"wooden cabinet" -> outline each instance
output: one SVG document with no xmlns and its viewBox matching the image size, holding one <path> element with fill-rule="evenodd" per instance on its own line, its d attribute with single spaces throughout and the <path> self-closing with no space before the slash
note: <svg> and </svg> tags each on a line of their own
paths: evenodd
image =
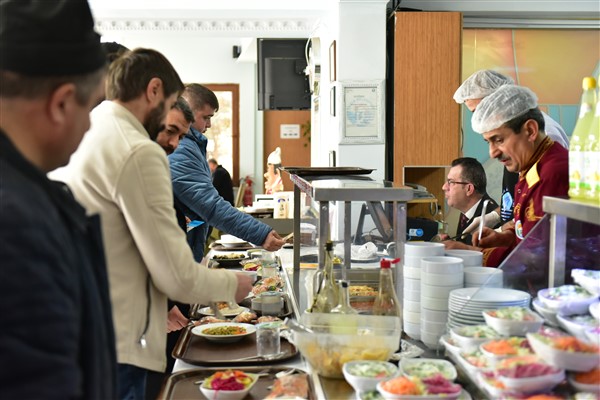
<svg viewBox="0 0 600 400">
<path fill-rule="evenodd" d="M 446 177 L 446 169 L 453 159 L 460 157 L 461 151 L 460 107 L 453 99 L 453 94 L 461 83 L 462 14 L 455 12 L 396 12 L 395 16 L 394 71 L 394 146 L 393 163 L 394 183 L 401 184 L 407 182 L 421 184 L 434 194 L 440 204 L 444 204 L 444 196 L 441 188 Z M 409 208 L 409 216 L 431 216 L 429 205 L 416 204 Z"/>
</svg>

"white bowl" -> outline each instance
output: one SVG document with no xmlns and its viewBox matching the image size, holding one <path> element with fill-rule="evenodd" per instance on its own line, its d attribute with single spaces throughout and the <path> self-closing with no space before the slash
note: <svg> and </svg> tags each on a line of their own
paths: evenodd
<svg viewBox="0 0 600 400">
<path fill-rule="evenodd" d="M 398 371 L 398 367 L 390 362 L 384 361 L 373 361 L 366 360 L 362 361 L 351 361 L 344 364 L 342 369 L 345 380 L 354 388 L 357 393 L 372 391 L 376 389 L 377 385 L 380 381 L 388 379 L 396 375 Z M 366 368 L 381 370 L 382 374 L 381 376 L 364 376 L 365 370 Z M 362 375 L 357 375 L 357 373 L 361 373 L 362 370 Z"/>
<path fill-rule="evenodd" d="M 433 257 L 424 257 L 421 261 L 421 266 L 422 272 L 442 274 L 456 274 L 463 273 L 463 260 L 459 258 L 455 257 L 441 256 L 437 256 Z"/>
<path fill-rule="evenodd" d="M 421 311 L 421 303 L 417 301 L 404 300 L 403 303 L 403 310 L 411 312 L 415 312 L 420 313 Z"/>
<path fill-rule="evenodd" d="M 408 256 L 426 257 L 427 256 L 440 256 L 444 255 L 445 247 L 443 243 L 429 242 L 413 242 L 409 243 L 405 243 L 404 252 L 405 258 Z"/>
<path fill-rule="evenodd" d="M 419 290 L 404 290 L 403 294 L 403 298 L 404 300 L 420 302 L 421 294 L 420 287 Z"/>
<path fill-rule="evenodd" d="M 403 321 L 403 330 L 407 332 L 410 330 L 412 332 L 419 332 L 420 334 L 420 322 L 418 323 L 414 323 L 404 320 Z"/>
<path fill-rule="evenodd" d="M 489 267 L 484 267 L 470 266 L 464 268 L 464 277 L 465 283 L 477 285 L 481 285 L 489 283 L 503 283 L 503 271 L 500 269 Z"/>
<path fill-rule="evenodd" d="M 600 385 L 594 384 L 589 384 L 581 383 L 576 381 L 575 378 L 574 374 L 569 374 L 568 379 L 569 384 L 575 388 L 578 392 L 582 392 L 600 394 Z"/>
<path fill-rule="evenodd" d="M 421 282 L 427 284 L 431 285 L 444 286 L 456 286 L 460 285 L 462 287 L 464 279 L 463 273 L 442 274 L 425 272 L 421 272 Z"/>
<path fill-rule="evenodd" d="M 415 340 L 421 340 L 421 333 L 420 328 L 415 330 L 404 327 L 408 324 L 405 321 L 403 329 L 405 333 L 411 338 Z"/>
<path fill-rule="evenodd" d="M 446 350 L 452 353 L 456 354 L 460 353 L 461 349 L 450 336 L 449 334 L 444 334 L 440 339 L 440 343 L 441 343 L 445 346 Z"/>
<path fill-rule="evenodd" d="M 581 314 L 587 313 L 589 309 L 589 305 L 597 301 L 597 296 L 591 294 L 579 286 L 575 285 L 565 285 L 555 288 L 548 288 L 538 291 L 538 297 L 544 305 L 560 314 L 566 315 Z"/>
<path fill-rule="evenodd" d="M 462 288 L 462 285 L 448 286 L 442 286 L 430 285 L 422 283 L 421 286 L 421 296 L 448 300 L 450 293 L 451 292 L 456 289 Z"/>
<path fill-rule="evenodd" d="M 428 333 L 433 334 L 440 336 L 446 333 L 447 331 L 447 324 L 445 323 L 441 323 L 425 321 L 426 320 L 421 319 L 421 329 L 422 333 L 424 331 Z"/>
<path fill-rule="evenodd" d="M 473 326 L 464 326 L 452 328 L 450 331 L 452 339 L 466 352 L 477 351 L 481 344 L 492 339 L 500 338 L 500 334 L 495 331 L 486 325 L 475 325 Z M 471 332 L 479 332 L 475 335 L 471 335 Z"/>
<path fill-rule="evenodd" d="M 590 316 L 589 314 L 581 315 L 564 316 L 558 313 L 557 318 L 560 326 L 569 333 L 574 336 L 582 340 L 587 341 L 586 330 L 591 329 L 597 326 L 597 322 L 594 317 Z"/>
<path fill-rule="evenodd" d="M 525 393 L 530 393 L 548 391 L 557 385 L 565 379 L 565 373 L 563 369 L 553 374 L 549 374 L 535 377 L 521 378 L 510 378 L 502 376 L 498 378 L 505 386 L 510 391 Z"/>
<path fill-rule="evenodd" d="M 421 280 L 419 279 L 415 279 L 407 278 L 405 277 L 403 281 L 403 289 L 406 291 L 420 291 L 421 289 Z"/>
<path fill-rule="evenodd" d="M 543 316 L 547 324 L 556 327 L 560 326 L 557 317 L 557 312 L 546 307 L 544 305 L 537 297 L 532 300 L 532 305 L 535 310 L 536 311 Z"/>
<path fill-rule="evenodd" d="M 596 270 L 573 269 L 571 272 L 572 277 L 575 282 L 584 288 L 589 292 L 596 295 L 596 296 L 600 296 L 600 271 Z"/>
<path fill-rule="evenodd" d="M 416 312 L 404 311 L 403 314 L 403 319 L 408 322 L 414 323 L 415 324 L 419 324 L 420 322 L 421 314 L 420 312 Z"/>
<path fill-rule="evenodd" d="M 483 262 L 483 253 L 479 251 L 468 250 L 456 249 L 450 249 L 445 251 L 445 254 L 449 256 L 461 258 L 464 266 L 481 266 Z"/>
<path fill-rule="evenodd" d="M 446 324 L 448 319 L 449 312 L 447 311 L 439 311 L 426 309 L 422 307 L 421 310 L 421 321 L 425 320 L 429 322 L 433 322 Z"/>
<path fill-rule="evenodd" d="M 250 391 L 257 381 L 259 377 L 255 374 L 247 373 L 247 375 L 253 378 L 252 382 L 249 386 L 242 390 L 232 391 L 220 390 L 216 390 L 205 387 L 204 384 L 200 385 L 199 389 L 202 393 L 207 399 L 216 400 L 240 400 L 247 396 Z"/>
<path fill-rule="evenodd" d="M 466 288 L 483 288 L 481 287 L 488 288 L 503 288 L 504 286 L 502 282 L 491 282 L 493 283 L 487 282 L 489 283 L 481 284 L 475 284 L 465 283 L 464 286 Z"/>
<path fill-rule="evenodd" d="M 528 333 L 527 337 L 531 346 L 535 352 L 537 356 L 549 364 L 559 368 L 575 371 L 579 371 L 584 372 L 592 369 L 600 364 L 600 352 L 594 353 L 572 352 L 559 350 L 539 339 L 536 334 Z"/>
<path fill-rule="evenodd" d="M 515 307 L 522 310 L 531 320 L 519 320 L 500 318 L 491 315 L 489 313 L 497 310 L 484 310 L 482 313 L 487 325 L 491 327 L 502 335 L 509 336 L 523 336 L 529 332 L 537 332 L 544 323 L 544 319 L 537 314 L 523 307 Z"/>
<path fill-rule="evenodd" d="M 443 346 L 440 342 L 440 339 L 443 334 L 443 333 L 428 332 L 426 331 L 421 330 L 421 341 L 430 349 L 436 350 L 441 348 L 442 350 Z"/>
<path fill-rule="evenodd" d="M 515 357 L 528 356 L 533 355 L 533 350 L 529 348 L 525 347 L 519 347 L 516 353 L 512 353 L 500 354 L 489 351 L 486 347 L 491 343 L 497 341 L 508 341 L 510 342 L 518 339 L 523 341 L 526 343 L 526 338 L 511 337 L 513 338 L 505 338 L 495 339 L 482 343 L 479 348 L 482 354 L 490 360 L 490 365 L 494 366 L 500 361 L 507 358 Z"/>
<path fill-rule="evenodd" d="M 587 341 L 600 347 L 600 326 L 595 326 L 597 327 L 590 328 L 585 330 L 585 336 Z"/>
<path fill-rule="evenodd" d="M 389 400 L 447 400 L 454 400 L 458 399 L 462 392 L 462 391 L 455 394 L 448 394 L 442 397 L 441 395 L 401 395 L 395 394 L 385 391 L 382 386 L 382 382 L 377 384 L 377 390 L 381 395 L 384 399 Z"/>
<path fill-rule="evenodd" d="M 448 299 L 439 299 L 425 296 L 421 296 L 421 301 L 420 303 L 423 309 L 435 310 L 438 311 L 448 311 Z"/>
<path fill-rule="evenodd" d="M 596 320 L 600 321 L 600 301 L 593 302 L 595 303 L 590 304 L 588 309 L 590 314 L 596 318 Z"/>
<path fill-rule="evenodd" d="M 416 267 L 413 267 L 405 265 L 403 268 L 403 276 L 405 280 L 407 278 L 411 279 L 420 280 L 421 278 L 421 269 Z"/>
<path fill-rule="evenodd" d="M 447 380 L 454 381 L 457 377 L 457 372 L 455 367 L 448 361 L 441 359 L 417 358 L 404 358 L 400 360 L 399 366 L 402 373 L 407 376 L 415 376 L 419 378 L 428 378 L 440 374 Z"/>
<path fill-rule="evenodd" d="M 405 255 L 404 260 L 404 267 L 408 266 L 408 267 L 416 269 L 420 269 L 421 265 L 421 260 L 424 256 L 415 256 Z"/>
</svg>

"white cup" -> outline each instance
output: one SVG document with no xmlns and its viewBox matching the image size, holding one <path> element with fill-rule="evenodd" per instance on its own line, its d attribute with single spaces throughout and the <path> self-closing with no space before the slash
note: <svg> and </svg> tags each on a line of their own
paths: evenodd
<svg viewBox="0 0 600 400">
<path fill-rule="evenodd" d="M 440 256 L 444 255 L 445 247 L 443 243 L 427 242 L 410 242 L 405 244 L 405 253 L 404 251 L 405 258 L 408 256 L 426 257 L 429 256 Z"/>
<path fill-rule="evenodd" d="M 446 255 L 463 259 L 463 264 L 466 268 L 466 266 L 481 266 L 483 261 L 483 253 L 479 251 L 468 250 L 458 249 L 450 249 L 445 251 Z"/>
<path fill-rule="evenodd" d="M 270 356 L 278 354 L 281 352 L 280 341 L 280 328 L 278 323 L 274 323 L 263 323 L 256 325 L 256 337 L 257 351 L 259 356 Z"/>
<path fill-rule="evenodd" d="M 422 272 L 441 274 L 456 274 L 463 273 L 463 260 L 459 258 L 455 257 L 439 256 L 434 257 L 426 257 L 421 260 L 421 268 Z"/>
</svg>

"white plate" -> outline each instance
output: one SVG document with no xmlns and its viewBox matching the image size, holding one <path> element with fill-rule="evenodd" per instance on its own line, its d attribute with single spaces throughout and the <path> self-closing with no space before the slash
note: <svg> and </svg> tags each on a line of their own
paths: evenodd
<svg viewBox="0 0 600 400">
<path fill-rule="evenodd" d="M 192 329 L 192 334 L 205 338 L 210 341 L 225 343 L 231 343 L 240 340 L 244 337 L 253 334 L 256 330 L 255 326 L 250 324 L 227 322 L 229 323 L 216 323 L 204 325 L 197 326 Z M 232 326 L 243 327 L 246 331 L 245 333 L 236 335 L 211 335 L 203 333 L 208 329 L 222 327 L 229 327 Z"/>
<path fill-rule="evenodd" d="M 243 247 L 248 245 L 248 242 L 244 241 L 238 242 L 225 242 L 220 240 L 216 240 L 215 243 L 223 246 L 229 248 Z"/>
<path fill-rule="evenodd" d="M 245 307 L 238 306 L 237 308 L 232 309 L 228 307 L 223 309 L 221 309 L 221 313 L 225 316 L 227 317 L 232 316 L 236 316 L 241 313 L 245 311 L 248 311 L 249 309 Z M 199 308 L 198 312 L 204 315 L 211 316 L 215 315 L 214 314 L 213 310 L 209 307 L 204 307 L 200 309 Z"/>
<path fill-rule="evenodd" d="M 527 292 L 512 289 L 496 288 L 486 288 L 482 290 L 478 288 L 465 288 L 461 289 L 457 289 L 451 293 L 451 297 L 456 299 L 480 303 L 494 303 L 520 302 L 529 301 L 531 297 Z"/>
<path fill-rule="evenodd" d="M 600 302 L 598 301 L 594 303 L 593 303 L 589 306 L 589 310 L 590 314 L 596 318 L 596 320 L 600 321 Z"/>
</svg>

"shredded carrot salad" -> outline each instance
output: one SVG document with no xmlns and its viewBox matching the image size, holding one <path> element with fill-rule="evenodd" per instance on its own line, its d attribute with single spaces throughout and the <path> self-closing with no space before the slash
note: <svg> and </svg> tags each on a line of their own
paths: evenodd
<svg viewBox="0 0 600 400">
<path fill-rule="evenodd" d="M 600 368 L 596 368 L 588 372 L 578 373 L 575 376 L 575 381 L 585 384 L 591 384 L 600 385 Z"/>
<path fill-rule="evenodd" d="M 588 352 L 592 353 L 599 352 L 598 346 L 587 344 L 581 341 L 574 337 L 570 336 L 566 336 L 564 337 L 558 337 L 553 339 L 554 347 L 561 350 L 565 351 L 574 352 Z"/>
<path fill-rule="evenodd" d="M 398 377 L 382 383 L 382 386 L 384 390 L 390 393 L 402 395 L 419 395 L 423 394 L 423 388 L 416 382 L 407 377 Z"/>
</svg>

